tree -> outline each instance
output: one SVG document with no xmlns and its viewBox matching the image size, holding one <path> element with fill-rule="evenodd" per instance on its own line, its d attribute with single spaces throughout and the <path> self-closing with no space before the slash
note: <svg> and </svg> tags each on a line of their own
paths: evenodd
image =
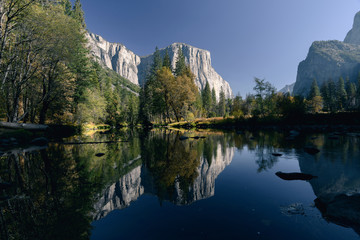
<svg viewBox="0 0 360 240">
<path fill-rule="evenodd" d="M 186 67 L 185 60 L 185 58 L 183 54 L 181 46 L 179 46 L 177 56 L 178 54 L 177 58 L 175 72 L 175 76 L 179 76 L 182 75 Z"/>
<path fill-rule="evenodd" d="M 323 99 L 321 96 L 319 88 L 317 84 L 316 79 L 314 79 L 308 96 L 307 104 L 310 112 L 314 113 L 318 112 L 322 109 L 323 105 Z"/>
<path fill-rule="evenodd" d="M 81 24 L 84 29 L 86 28 L 85 20 L 84 15 L 84 11 L 83 13 L 82 6 L 80 0 L 75 0 L 75 2 L 72 13 L 72 17 Z"/>
<path fill-rule="evenodd" d="M 308 97 L 309 100 L 312 100 L 314 97 L 319 96 L 320 96 L 320 92 L 316 79 L 314 79 L 312 83 Z"/>
<path fill-rule="evenodd" d="M 210 111 L 208 117 L 212 117 L 216 115 L 218 111 L 217 110 L 217 102 L 216 93 L 214 88 L 212 88 L 211 93 L 211 99 L 212 97 Z"/>
<path fill-rule="evenodd" d="M 168 51 L 168 49 L 165 50 L 165 55 L 163 61 L 163 66 L 168 68 L 172 71 L 171 59 L 170 58 Z"/>
<path fill-rule="evenodd" d="M 209 83 L 207 81 L 203 90 L 202 91 L 201 95 L 202 97 L 202 104 L 207 116 L 211 112 L 212 104 L 212 96 Z"/>
<path fill-rule="evenodd" d="M 220 116 L 224 117 L 226 112 L 226 103 L 225 94 L 222 87 L 221 88 L 219 100 L 218 107 L 218 116 Z"/>
<path fill-rule="evenodd" d="M 263 117 L 265 116 L 273 113 L 275 108 L 274 99 L 275 94 L 276 90 L 269 82 L 265 82 L 265 79 L 254 78 L 256 79 L 254 79 L 256 86 L 253 88 L 256 92 L 255 96 L 256 104 L 255 114 L 259 114 Z"/>
<path fill-rule="evenodd" d="M 336 100 L 338 108 L 338 110 L 344 110 L 345 105 L 346 107 L 347 99 L 347 93 L 345 89 L 345 85 L 344 80 L 342 77 L 340 77 L 337 84 L 336 89 Z"/>
</svg>

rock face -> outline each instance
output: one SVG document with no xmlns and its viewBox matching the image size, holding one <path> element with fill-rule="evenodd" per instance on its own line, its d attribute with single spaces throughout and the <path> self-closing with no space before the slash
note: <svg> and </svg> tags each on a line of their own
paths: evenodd
<svg viewBox="0 0 360 240">
<path fill-rule="evenodd" d="M 88 33 L 87 36 L 90 48 L 93 55 L 102 63 L 109 68 L 112 69 L 122 76 L 128 79 L 133 83 L 141 85 L 145 83 L 147 75 L 153 62 L 153 54 L 143 57 L 138 56 L 121 44 L 113 43 L 109 43 L 100 36 L 92 33 Z M 214 88 L 218 99 L 222 88 L 227 99 L 233 96 L 232 90 L 230 86 L 214 69 L 211 64 L 211 57 L 209 51 L 200 49 L 183 43 L 175 43 L 159 51 L 162 58 L 167 50 L 172 62 L 173 70 L 175 67 L 178 49 L 181 48 L 184 55 L 186 63 L 189 65 L 196 78 L 195 83 L 201 91 L 205 86 L 207 80 L 211 88 Z"/>
<path fill-rule="evenodd" d="M 278 91 L 278 92 L 283 93 L 290 93 L 288 94 L 292 95 L 295 83 L 288 85 L 285 86 L 285 87 Z"/>
<path fill-rule="evenodd" d="M 353 27 L 348 33 L 344 40 L 345 43 L 355 44 L 360 45 L 360 12 L 359 12 L 355 15 L 354 20 Z"/>
<path fill-rule="evenodd" d="M 89 32 L 86 36 L 88 40 L 88 44 L 90 48 L 92 54 L 103 64 L 107 67 L 113 70 L 123 77 L 129 80 L 134 84 L 138 84 L 138 68 L 137 68 L 141 61 L 140 57 L 136 55 L 131 51 L 127 49 L 124 45 L 117 43 L 110 43 L 105 40 L 100 36 Z"/>
<path fill-rule="evenodd" d="M 310 89 L 313 80 L 316 79 L 320 87 L 325 81 L 330 79 L 337 81 L 340 77 L 349 78 L 351 82 L 356 82 L 360 69 L 360 12 L 356 14 L 352 30 L 350 30 L 345 39 L 344 42 L 334 40 L 332 41 L 315 41 L 310 48 L 306 59 L 299 64 L 296 82 L 294 88 L 294 94 L 306 96 Z"/>
</svg>

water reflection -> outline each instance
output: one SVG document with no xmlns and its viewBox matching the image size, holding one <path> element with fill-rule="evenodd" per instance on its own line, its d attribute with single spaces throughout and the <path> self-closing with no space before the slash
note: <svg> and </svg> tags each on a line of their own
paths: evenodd
<svg viewBox="0 0 360 240">
<path fill-rule="evenodd" d="M 216 179 L 232 161 L 236 151 L 245 153 L 253 158 L 256 166 L 253 175 L 259 176 L 275 167 L 284 166 L 284 159 L 298 159 L 300 171 L 318 177 L 308 181 L 317 197 L 314 201 L 316 206 L 326 220 L 342 226 L 350 227 L 360 234 L 360 160 L 359 139 L 355 136 L 341 136 L 332 139 L 327 135 L 301 134 L 289 140 L 288 133 L 271 131 L 267 132 L 245 132 L 240 134 L 219 132 L 184 133 L 166 130 L 158 130 L 144 133 L 126 132 L 80 136 L 64 140 L 65 143 L 50 144 L 49 148 L 18 150 L 13 150 L 0 158 L 0 182 L 6 182 L 11 185 L 0 185 L 0 239 L 90 239 L 91 225 L 94 220 L 100 220 L 114 210 L 127 208 L 142 195 L 149 194 L 158 198 L 160 205 L 165 201 L 178 205 L 188 205 L 200 200 L 214 196 Z M 308 154 L 303 149 L 308 146 L 316 147 L 321 151 L 314 155 Z M 66 142 L 104 142 L 113 142 L 109 144 L 66 144 Z M 182 141 L 179 137 L 185 134 L 190 137 L 201 136 L 205 138 L 190 138 Z M 273 153 L 281 153 L 283 156 L 274 156 Z M 103 153 L 102 157 L 97 157 L 96 153 Z M 281 171 L 288 172 L 285 167 Z"/>
<path fill-rule="evenodd" d="M 97 214 L 95 215 L 95 219 L 100 219 L 115 209 L 122 209 L 129 206 L 131 202 L 135 200 L 142 194 L 150 194 L 158 196 L 160 203 L 163 201 L 169 201 L 177 205 L 186 205 L 198 200 L 204 199 L 214 195 L 215 191 L 215 180 L 218 176 L 232 160 L 234 153 L 234 148 L 227 145 L 224 133 L 210 134 L 203 134 L 204 138 L 196 139 L 189 139 L 181 141 L 179 132 L 174 133 L 167 131 L 152 131 L 141 136 L 141 153 L 143 165 L 132 170 L 119 179 L 117 182 L 108 187 L 96 205 Z"/>
<path fill-rule="evenodd" d="M 360 142 L 360 138 L 348 135 L 336 138 L 327 136 L 322 136 L 312 143 L 321 150 L 316 156 L 312 156 L 304 154 L 300 154 L 298 159 L 301 171 L 319 176 L 317 178 L 309 181 L 317 198 L 315 201 L 316 206 L 321 212 L 323 216 L 326 220 L 342 226 L 353 228 L 360 235 L 360 154 L 359 150 Z"/>
</svg>

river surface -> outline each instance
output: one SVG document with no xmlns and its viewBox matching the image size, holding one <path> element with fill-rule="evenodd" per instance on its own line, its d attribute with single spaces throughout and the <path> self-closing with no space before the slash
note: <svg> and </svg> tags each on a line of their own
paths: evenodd
<svg viewBox="0 0 360 240">
<path fill-rule="evenodd" d="M 74 137 L 55 143 L 50 143 L 48 147 L 32 147 L 12 150 L 0 157 L 0 182 L 10 183 L 0 185 L 0 239 L 327 239 L 360 239 L 360 135 L 355 133 L 343 133 L 315 134 L 290 132 L 182 132 L 166 130 L 155 130 L 141 133 L 127 131 Z M 285 180 L 276 175 L 277 172 L 290 173 L 303 173 L 307 175 L 290 175 L 295 180 Z M 312 152 L 307 149 L 319 149 L 319 153 Z"/>
</svg>

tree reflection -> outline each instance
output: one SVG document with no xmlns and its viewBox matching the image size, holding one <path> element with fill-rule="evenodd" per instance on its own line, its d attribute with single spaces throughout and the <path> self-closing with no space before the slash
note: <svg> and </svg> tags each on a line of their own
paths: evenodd
<svg viewBox="0 0 360 240">
<path fill-rule="evenodd" d="M 190 140 L 184 141 L 179 140 L 179 134 L 171 134 L 167 131 L 153 131 L 144 136 L 141 148 L 141 152 L 142 158 L 151 174 L 154 179 L 154 183 L 156 187 L 158 196 L 161 201 L 165 199 L 173 199 L 176 194 L 176 186 L 178 185 L 183 194 L 183 202 L 187 197 L 190 187 L 198 175 L 197 168 L 199 166 L 201 153 L 197 149 L 198 141 L 194 140 L 195 141 Z"/>
<path fill-rule="evenodd" d="M 54 145 L 47 150 L 43 150 L 33 153 L 25 153 L 19 152 L 6 157 L 1 157 L 1 179 L 11 184 L 11 188 L 4 191 L 3 196 L 7 196 L 10 199 L 0 202 L 1 208 L 1 235 L 2 239 L 85 239 L 89 238 L 91 227 L 91 218 L 89 214 L 92 210 L 93 185 L 89 181 L 86 173 L 81 170 L 75 159 L 71 157 L 72 153 L 70 148 L 63 145 Z"/>
</svg>

